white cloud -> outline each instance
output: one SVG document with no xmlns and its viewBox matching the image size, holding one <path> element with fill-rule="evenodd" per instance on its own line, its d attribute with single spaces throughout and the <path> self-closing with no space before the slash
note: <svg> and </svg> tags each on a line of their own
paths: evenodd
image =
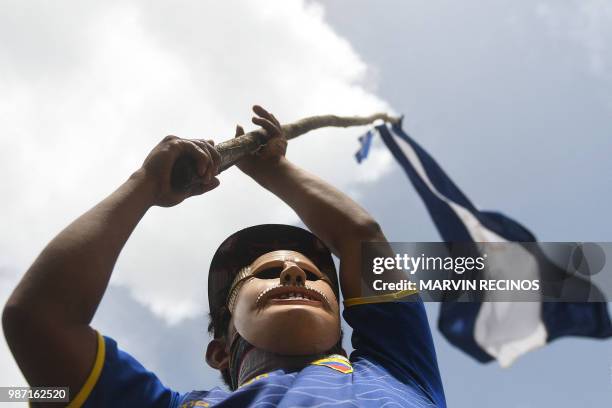
<svg viewBox="0 0 612 408">
<path fill-rule="evenodd" d="M 390 108 L 372 93 L 367 67 L 347 41 L 337 35 L 325 21 L 321 6 L 307 1 L 253 2 L 236 0 L 220 2 L 74 2 L 58 4 L 46 2 L 3 2 L 0 14 L 2 41 L 0 48 L 0 126 L 4 130 L 0 144 L 0 169 L 4 175 L 0 245 L 0 267 L 23 271 L 50 238 L 74 218 L 108 194 L 136 169 L 149 151 L 165 134 L 211 138 L 218 142 L 231 138 L 237 121 L 249 128 L 250 106 L 257 102 L 271 109 L 284 122 L 319 113 L 368 114 Z M 113 282 L 129 287 L 135 297 L 172 323 L 206 309 L 206 279 L 209 260 L 220 241 L 235 230 L 256 223 L 297 221 L 293 212 L 234 169 L 221 176 L 222 185 L 216 191 L 171 209 L 152 209 L 131 238 L 118 263 Z M 289 143 L 289 157 L 345 190 L 358 180 L 372 180 L 388 166 L 381 149 L 374 152 L 376 166 L 369 169 L 355 166 L 352 154 L 357 148 L 356 138 L 364 129 L 324 130 Z"/>
<path fill-rule="evenodd" d="M 550 1 L 538 3 L 535 8 L 537 16 L 541 18 L 552 35 L 563 40 L 567 38 L 584 49 L 586 66 L 591 73 L 601 78 L 612 79 L 612 45 L 610 41 L 612 37 L 612 3 L 605 0 L 589 0 L 579 1 L 575 0 L 568 2 Z"/>
</svg>

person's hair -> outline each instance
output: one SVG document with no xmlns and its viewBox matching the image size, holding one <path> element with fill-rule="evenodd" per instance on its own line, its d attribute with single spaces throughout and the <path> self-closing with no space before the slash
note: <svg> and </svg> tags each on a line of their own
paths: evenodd
<svg viewBox="0 0 612 408">
<path fill-rule="evenodd" d="M 226 337 L 229 327 L 229 323 L 231 319 L 231 314 L 228 307 L 224 305 L 212 310 L 209 314 L 209 318 L 208 331 L 215 339 L 219 338 Z"/>
</svg>

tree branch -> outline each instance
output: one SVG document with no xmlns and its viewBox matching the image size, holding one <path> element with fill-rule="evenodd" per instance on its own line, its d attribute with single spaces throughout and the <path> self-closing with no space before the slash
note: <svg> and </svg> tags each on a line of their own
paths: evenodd
<svg viewBox="0 0 612 408">
<path fill-rule="evenodd" d="M 288 140 L 292 139 L 313 130 L 325 127 L 347 127 L 368 125 L 378 120 L 391 123 L 399 123 L 400 118 L 391 116 L 385 113 L 377 113 L 369 116 L 347 116 L 325 115 L 308 117 L 293 123 L 282 125 L 283 132 Z M 226 170 L 244 157 L 258 150 L 267 141 L 265 129 L 257 129 L 239 137 L 233 138 L 218 144 L 215 147 L 221 156 L 221 161 L 219 172 Z M 196 177 L 195 165 L 189 157 L 178 158 L 174 166 L 172 174 L 172 186 L 179 190 L 188 188 Z"/>
<path fill-rule="evenodd" d="M 377 120 L 381 120 L 391 123 L 398 123 L 400 118 L 392 117 L 385 113 L 379 113 L 368 116 L 347 116 L 325 115 L 308 117 L 293 123 L 282 125 L 283 132 L 288 140 L 295 138 L 313 130 L 325 127 L 347 127 L 367 125 Z M 233 165 L 243 157 L 254 152 L 262 145 L 266 139 L 266 134 L 264 129 L 258 129 L 236 138 L 221 143 L 215 146 L 221 156 L 220 172 L 225 170 Z"/>
</svg>

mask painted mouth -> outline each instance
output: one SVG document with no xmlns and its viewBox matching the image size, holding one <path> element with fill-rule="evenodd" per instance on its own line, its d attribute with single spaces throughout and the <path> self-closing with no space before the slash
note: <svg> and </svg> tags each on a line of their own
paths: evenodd
<svg viewBox="0 0 612 408">
<path fill-rule="evenodd" d="M 314 288 L 298 286 L 288 286 L 281 285 L 269 288 L 260 293 L 256 301 L 256 307 L 262 307 L 266 304 L 272 303 L 275 304 L 301 304 L 313 306 L 323 306 L 327 308 L 331 308 L 329 301 L 325 295 L 320 291 Z"/>
</svg>

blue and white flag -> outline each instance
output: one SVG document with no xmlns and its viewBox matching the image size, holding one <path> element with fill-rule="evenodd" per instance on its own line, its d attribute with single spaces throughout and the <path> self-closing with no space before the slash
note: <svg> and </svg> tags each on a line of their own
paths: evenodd
<svg viewBox="0 0 612 408">
<path fill-rule="evenodd" d="M 438 325 L 441 332 L 451 343 L 481 362 L 486 362 L 495 359 L 504 367 L 509 366 L 522 354 L 542 346 L 558 337 L 570 335 L 603 338 L 612 336 L 612 327 L 605 302 L 578 303 L 544 302 L 504 302 L 486 297 L 483 302 L 441 302 Z M 536 242 L 534 235 L 522 225 L 500 213 L 478 210 L 453 182 L 430 155 L 401 129 L 401 123 L 388 128 L 385 124 L 377 127 L 385 144 L 402 167 L 422 199 L 444 242 Z M 520 245 L 515 245 L 522 254 L 512 254 L 512 273 L 521 275 L 525 279 L 536 279 L 550 271 L 547 267 L 553 264 L 543 255 L 522 250 Z"/>
</svg>

